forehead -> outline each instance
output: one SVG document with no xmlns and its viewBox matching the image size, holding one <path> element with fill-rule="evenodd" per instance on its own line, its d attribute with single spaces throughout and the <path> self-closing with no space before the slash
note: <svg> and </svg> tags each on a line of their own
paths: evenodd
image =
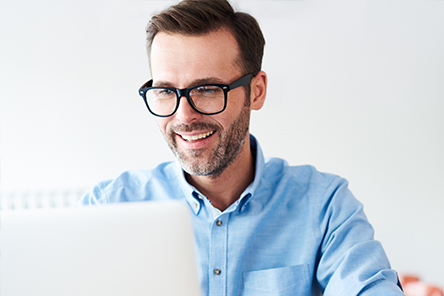
<svg viewBox="0 0 444 296">
<path fill-rule="evenodd" d="M 209 77 L 217 77 L 224 80 L 224 76 L 236 75 L 241 72 L 239 65 L 239 52 L 238 45 L 233 35 L 227 30 L 222 29 L 202 35 L 194 36 L 161 32 L 156 35 L 152 44 L 150 60 L 151 60 L 151 72 L 153 80 L 165 80 L 175 82 L 186 83 L 187 79 L 195 79 Z"/>
</svg>

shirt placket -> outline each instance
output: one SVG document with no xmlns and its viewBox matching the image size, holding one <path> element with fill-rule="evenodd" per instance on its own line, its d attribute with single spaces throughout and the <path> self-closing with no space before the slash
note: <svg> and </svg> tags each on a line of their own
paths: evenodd
<svg viewBox="0 0 444 296">
<path fill-rule="evenodd" d="M 210 245 L 210 255 L 208 268 L 209 278 L 209 296 L 213 296 L 226 295 L 227 287 L 226 289 L 227 277 L 227 258 L 228 220 L 229 214 L 222 214 L 212 222 L 211 228 Z"/>
</svg>

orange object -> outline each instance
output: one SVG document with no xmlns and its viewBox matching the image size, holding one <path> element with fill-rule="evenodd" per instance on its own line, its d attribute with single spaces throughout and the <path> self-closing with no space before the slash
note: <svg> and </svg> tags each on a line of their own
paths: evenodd
<svg viewBox="0 0 444 296">
<path fill-rule="evenodd" d="M 408 296 L 444 296 L 442 289 L 435 285 L 431 284 L 421 281 L 419 277 L 415 275 L 411 275 L 405 274 L 407 275 L 400 275 L 399 278 L 405 294 Z"/>
</svg>

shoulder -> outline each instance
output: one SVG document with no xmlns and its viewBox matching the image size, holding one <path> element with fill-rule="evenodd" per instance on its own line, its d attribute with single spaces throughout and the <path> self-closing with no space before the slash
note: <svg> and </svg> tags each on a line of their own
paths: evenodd
<svg viewBox="0 0 444 296">
<path fill-rule="evenodd" d="M 263 177 L 263 179 L 272 180 L 275 182 L 289 182 L 295 185 L 302 186 L 310 186 L 310 189 L 324 191 L 330 187 L 332 187 L 349 184 L 344 178 L 334 174 L 318 171 L 314 166 L 306 165 L 290 166 L 285 160 L 278 158 L 267 158 L 265 162 Z"/>
<path fill-rule="evenodd" d="M 319 171 L 314 166 L 308 165 L 292 166 L 282 159 L 276 158 L 266 159 L 261 184 L 269 188 L 270 192 L 280 199 L 284 198 L 286 202 L 294 204 L 300 207 L 308 208 L 318 215 L 326 214 L 327 209 L 337 209 L 342 207 L 343 209 L 358 209 L 362 206 L 352 194 L 349 189 L 347 180 L 337 175 Z"/>
<path fill-rule="evenodd" d="M 132 170 L 124 172 L 114 179 L 104 181 L 98 184 L 106 185 L 106 189 L 112 189 L 115 187 L 138 187 L 142 186 L 147 183 L 154 182 L 160 182 L 164 181 L 168 182 L 172 179 L 176 178 L 175 171 L 175 167 L 174 162 L 168 162 L 158 165 L 156 168 L 147 170 Z"/>
<path fill-rule="evenodd" d="M 159 165 L 156 168 L 148 170 L 132 170 L 124 172 L 115 178 L 102 181 L 93 186 L 83 197 L 80 202 L 82 204 L 97 204 L 117 202 L 151 200 L 157 199 L 157 197 L 161 195 L 156 193 L 172 187 L 171 185 L 177 178 L 177 168 L 174 162 L 167 162 Z M 161 196 L 165 196 L 164 192 Z"/>
</svg>

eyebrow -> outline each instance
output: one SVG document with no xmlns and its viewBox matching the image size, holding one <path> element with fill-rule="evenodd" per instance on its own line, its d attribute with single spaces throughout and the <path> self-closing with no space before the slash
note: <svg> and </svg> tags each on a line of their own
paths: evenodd
<svg viewBox="0 0 444 296">
<path fill-rule="evenodd" d="M 208 77 L 204 78 L 193 80 L 187 88 L 205 84 L 225 84 L 221 79 L 214 77 Z M 177 88 L 173 83 L 166 81 L 157 81 L 154 83 L 153 81 L 153 86 L 158 87 L 160 86 L 165 87 Z"/>
</svg>

